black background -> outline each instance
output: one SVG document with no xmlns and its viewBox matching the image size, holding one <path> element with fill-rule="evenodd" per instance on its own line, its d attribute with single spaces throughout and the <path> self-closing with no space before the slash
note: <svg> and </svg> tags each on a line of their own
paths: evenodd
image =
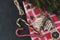
<svg viewBox="0 0 60 40">
<path fill-rule="evenodd" d="M 15 34 L 15 32 L 18 27 L 16 24 L 16 20 L 19 19 L 17 18 L 22 16 L 19 16 L 18 11 L 16 7 L 13 2 L 13 0 L 0 0 L 0 40 L 31 40 L 31 38 L 29 37 L 17 37 Z M 29 33 L 27 26 L 24 24 L 24 26 L 22 22 L 23 27 L 22 25 L 22 27 L 26 29 L 23 30 L 26 30 L 22 33 L 27 34 Z M 23 18 L 25 18 L 25 17 L 24 15 Z M 19 1 L 21 2 L 21 0 Z M 21 4 L 21 5 L 22 5 L 23 4 Z M 27 19 L 25 19 L 25 20 L 26 20 Z"/>
</svg>

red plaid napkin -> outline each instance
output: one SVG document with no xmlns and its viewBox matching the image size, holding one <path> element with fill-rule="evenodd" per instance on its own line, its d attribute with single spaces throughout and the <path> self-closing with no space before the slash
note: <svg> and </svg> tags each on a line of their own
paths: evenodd
<svg viewBox="0 0 60 40">
<path fill-rule="evenodd" d="M 35 18 L 40 18 L 41 14 L 40 16 L 41 12 L 40 8 L 35 8 L 37 7 L 32 8 L 30 7 L 32 4 L 25 2 L 23 2 L 23 5 L 25 9 L 27 21 L 29 24 L 29 25 L 33 25 L 32 24 L 35 20 Z M 40 38 L 39 36 L 31 37 L 32 40 L 53 40 L 51 36 L 51 33 L 49 31 L 45 31 L 45 36 L 44 36 Z M 58 19 L 56 15 L 55 14 L 51 14 L 50 16 L 55 25 L 58 32 L 60 32 L 60 21 L 58 21 Z M 33 29 L 29 28 L 30 34 L 34 35 L 35 34 L 36 34 Z M 58 38 L 58 40 L 59 40 L 59 39 Z"/>
</svg>

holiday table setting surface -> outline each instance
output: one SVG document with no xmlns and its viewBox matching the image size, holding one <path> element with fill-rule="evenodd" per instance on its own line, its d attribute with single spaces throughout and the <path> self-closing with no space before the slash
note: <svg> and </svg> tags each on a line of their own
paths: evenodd
<svg viewBox="0 0 60 40">
<path fill-rule="evenodd" d="M 20 37 L 16 36 L 16 32 L 15 34 L 17 28 L 19 27 L 16 25 L 16 21 L 18 18 L 22 18 L 27 21 L 26 19 L 26 15 L 20 16 L 17 8 L 14 4 L 13 0 L 0 0 L 0 40 L 31 40 L 31 37 L 28 36 L 24 37 Z M 22 27 L 24 28 L 23 32 L 20 33 L 26 34 L 30 34 L 28 27 L 25 23 L 21 22 Z M 23 6 L 22 1 L 24 0 L 20 0 L 19 2 L 20 6 L 24 7 Z M 23 7 L 23 9 L 24 9 L 24 8 Z M 25 14 L 26 14 L 26 13 L 25 12 Z M 58 13 L 58 15 L 59 15 L 59 14 Z M 59 16 L 59 18 L 60 18 L 60 17 Z"/>
</svg>

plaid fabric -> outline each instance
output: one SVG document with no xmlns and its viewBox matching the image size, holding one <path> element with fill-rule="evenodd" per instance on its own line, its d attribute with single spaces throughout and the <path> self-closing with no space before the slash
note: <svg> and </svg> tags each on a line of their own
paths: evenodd
<svg viewBox="0 0 60 40">
<path fill-rule="evenodd" d="M 29 25 L 33 25 L 31 24 L 37 19 L 35 18 L 40 18 L 41 14 L 40 16 L 41 12 L 40 8 L 33 7 L 33 8 L 30 7 L 32 4 L 25 2 L 23 2 L 23 5 L 25 9 L 27 21 L 29 24 Z M 40 38 L 38 35 L 38 37 L 34 36 L 36 37 L 31 37 L 32 40 L 53 40 L 51 36 L 51 33 L 48 31 L 43 31 L 45 32 L 45 36 Z M 58 19 L 56 15 L 54 14 L 50 15 L 50 16 L 56 27 L 59 32 L 60 32 L 60 21 L 58 21 Z M 29 28 L 30 34 L 36 34 L 33 29 Z M 46 11 L 45 13 L 47 13 Z"/>
<path fill-rule="evenodd" d="M 57 16 L 54 14 L 52 15 L 51 16 L 53 22 L 54 22 L 56 28 L 60 33 L 60 21 L 59 21 Z"/>
<path fill-rule="evenodd" d="M 29 7 L 31 8 L 27 8 L 33 4 L 26 3 L 28 2 L 23 2 L 24 7 L 25 9 L 27 20 L 27 22 L 31 25 L 34 21 L 35 19 L 40 17 L 40 9 L 34 7 L 34 8 Z"/>
</svg>

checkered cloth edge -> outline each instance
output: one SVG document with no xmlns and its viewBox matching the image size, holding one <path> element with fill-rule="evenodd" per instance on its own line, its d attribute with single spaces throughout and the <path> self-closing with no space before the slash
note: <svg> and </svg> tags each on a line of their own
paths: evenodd
<svg viewBox="0 0 60 40">
<path fill-rule="evenodd" d="M 23 5 L 25 9 L 27 21 L 31 26 L 32 22 L 36 21 L 35 20 L 34 17 L 37 18 L 38 18 L 42 15 L 40 15 L 41 11 L 40 13 L 41 10 L 40 9 L 35 7 L 33 8 L 28 8 L 28 5 L 31 6 L 31 4 L 26 2 L 23 2 Z M 60 33 L 60 21 L 58 21 L 58 19 L 56 15 L 54 14 L 50 15 L 51 18 L 55 25 L 55 26 Z M 47 35 L 41 38 L 39 37 L 31 37 L 31 40 L 52 40 L 51 33 L 49 32 L 46 34 Z M 32 30 L 34 29 L 29 28 L 30 34 L 34 34 L 36 33 Z"/>
</svg>

